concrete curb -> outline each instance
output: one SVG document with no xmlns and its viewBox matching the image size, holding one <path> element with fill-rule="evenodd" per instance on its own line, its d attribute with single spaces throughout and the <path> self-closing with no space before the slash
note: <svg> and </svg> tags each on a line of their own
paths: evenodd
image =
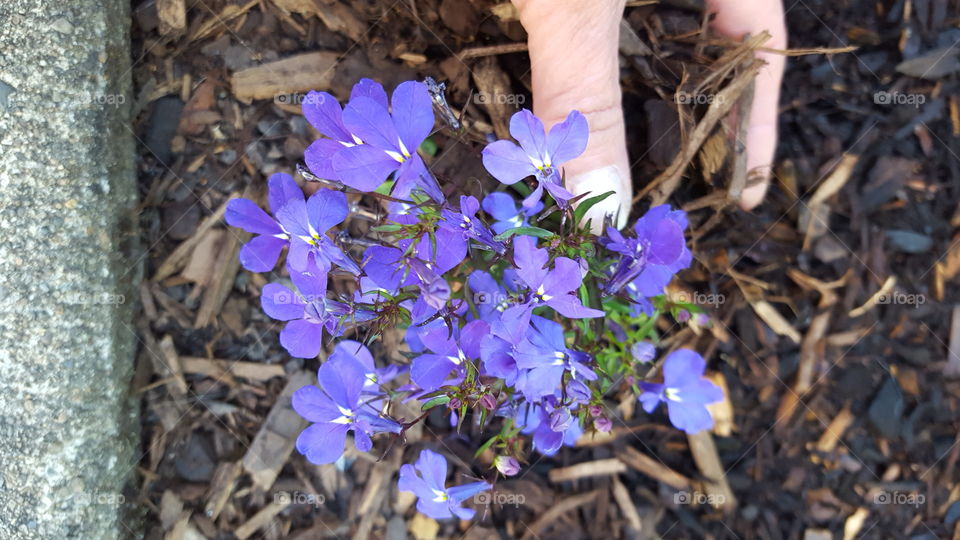
<svg viewBox="0 0 960 540">
<path fill-rule="evenodd" d="M 137 461 L 138 422 L 136 402 L 128 392 L 135 341 L 132 320 L 135 284 L 139 277 L 135 213 L 136 195 L 133 136 L 129 128 L 130 84 L 129 2 L 121 0 L 75 0 L 69 3 L 40 0 L 3 0 L 0 9 L 0 171 L 0 339 L 0 538 L 110 538 L 140 536 L 126 515 L 133 502 L 132 492 L 124 493 Z"/>
</svg>

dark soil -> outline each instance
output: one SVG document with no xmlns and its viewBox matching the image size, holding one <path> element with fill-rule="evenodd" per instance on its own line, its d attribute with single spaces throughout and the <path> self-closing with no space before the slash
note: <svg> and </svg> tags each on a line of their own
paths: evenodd
<svg viewBox="0 0 960 540">
<path fill-rule="evenodd" d="M 319 362 L 291 360 L 277 343 L 278 326 L 259 310 L 259 290 L 269 279 L 237 268 L 236 251 L 246 238 L 224 226 L 217 212 L 232 195 L 262 198 L 267 175 L 293 170 L 315 135 L 300 114 L 294 96 L 245 102 L 237 99 L 230 77 L 240 70 L 314 51 L 334 51 L 339 57 L 328 90 L 343 99 L 359 77 L 374 77 L 390 88 L 401 80 L 430 76 L 447 82 L 450 102 L 465 112 L 466 135 L 434 134 L 439 151 L 429 165 L 450 189 L 474 190 L 483 174 L 478 155 L 486 134 L 501 130 L 518 103 L 480 103 L 477 92 L 510 92 L 530 103 L 528 58 L 509 46 L 524 42 L 524 30 L 487 0 L 335 0 L 187 1 L 187 29 L 167 29 L 152 0 L 135 1 L 133 31 L 143 239 L 149 279 L 142 286 L 141 347 L 134 390 L 144 395 L 140 501 L 150 514 L 148 538 L 488 537 L 616 538 L 956 538 L 960 537 L 960 379 L 960 320 L 956 275 L 960 270 L 956 230 L 960 222 L 960 56 L 957 6 L 941 0 L 852 3 L 803 0 L 785 2 L 792 49 L 858 46 L 854 52 L 800 55 L 789 60 L 783 89 L 777 176 L 765 202 L 751 214 L 721 202 L 690 211 L 696 264 L 682 275 L 675 292 L 701 299 L 714 321 L 712 330 L 672 329 L 666 341 L 699 349 L 726 382 L 734 415 L 713 434 L 723 475 L 736 500 L 690 504 L 679 491 L 628 465 L 627 471 L 552 483 L 550 470 L 620 457 L 634 449 L 698 484 L 711 469 L 692 457 L 691 439 L 622 400 L 613 441 L 563 449 L 555 458 L 537 459 L 517 479 L 498 482 L 498 492 L 515 497 L 481 509 L 474 523 L 436 523 L 421 516 L 396 489 L 396 469 L 427 445 L 471 462 L 480 433 L 451 434 L 446 418 L 430 418 L 405 450 L 380 442 L 372 456 L 348 455 L 347 468 L 310 466 L 290 445 L 300 428 L 281 395 L 287 385 L 304 384 Z M 667 168 L 706 107 L 678 107 L 673 98 L 682 80 L 702 80 L 733 45 L 706 40 L 696 0 L 628 7 L 625 17 L 638 40 L 622 51 L 623 81 L 634 179 L 638 190 Z M 726 189 L 733 153 L 714 171 L 696 158 L 669 202 L 681 207 Z M 398 360 L 399 332 L 388 332 L 373 350 L 380 357 Z M 492 476 L 483 458 L 457 475 Z"/>
</svg>

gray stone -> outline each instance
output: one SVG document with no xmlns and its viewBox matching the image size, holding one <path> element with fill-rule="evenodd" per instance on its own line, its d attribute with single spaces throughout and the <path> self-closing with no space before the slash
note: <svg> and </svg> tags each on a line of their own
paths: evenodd
<svg viewBox="0 0 960 540">
<path fill-rule="evenodd" d="M 134 207 L 136 200 L 133 137 L 129 127 L 130 87 L 129 2 L 125 0 L 2 0 L 0 10 L 0 103 L 7 101 L 0 113 L 0 278 L 0 484 L 0 539 L 52 538 L 104 539 L 135 536 L 138 528 L 129 511 L 134 507 L 134 491 L 124 491 L 131 481 L 138 456 L 136 402 L 128 388 L 132 372 L 135 337 L 131 329 L 135 282 L 139 277 Z"/>
</svg>

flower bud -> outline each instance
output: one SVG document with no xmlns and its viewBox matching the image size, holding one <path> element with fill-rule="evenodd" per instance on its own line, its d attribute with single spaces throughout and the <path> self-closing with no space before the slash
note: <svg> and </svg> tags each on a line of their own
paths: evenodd
<svg viewBox="0 0 960 540">
<path fill-rule="evenodd" d="M 654 346 L 647 342 L 637 342 L 632 345 L 630 349 L 632 355 L 637 362 L 644 364 L 650 362 L 656 356 L 656 350 Z"/>
<path fill-rule="evenodd" d="M 520 463 L 516 458 L 505 456 L 497 456 L 494 461 L 495 466 L 499 472 L 505 476 L 515 476 L 520 470 Z"/>
<path fill-rule="evenodd" d="M 589 407 L 589 412 L 592 417 L 597 417 L 601 415 L 602 413 L 602 408 L 598 405 L 593 405 Z"/>
<path fill-rule="evenodd" d="M 566 431 L 570 426 L 574 420 L 568 409 L 562 408 L 552 412 L 549 417 L 550 429 L 556 432 Z"/>
<path fill-rule="evenodd" d="M 478 400 L 481 406 L 488 410 L 492 410 L 496 408 L 497 403 L 496 399 L 493 395 L 489 394 L 485 394 Z"/>
<path fill-rule="evenodd" d="M 597 417 L 594 421 L 594 425 L 597 430 L 601 432 L 605 433 L 609 432 L 612 428 L 612 422 L 609 418 L 603 417 Z"/>
</svg>

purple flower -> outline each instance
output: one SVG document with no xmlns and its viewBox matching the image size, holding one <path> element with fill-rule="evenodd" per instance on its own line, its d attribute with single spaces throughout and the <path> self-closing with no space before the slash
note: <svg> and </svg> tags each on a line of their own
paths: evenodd
<svg viewBox="0 0 960 540">
<path fill-rule="evenodd" d="M 545 268 L 549 258 L 547 250 L 536 247 L 536 239 L 526 236 L 514 238 L 514 258 L 517 269 L 517 276 L 530 290 L 532 294 L 527 303 L 532 307 L 547 305 L 566 317 L 573 318 L 590 318 L 604 316 L 603 311 L 585 307 L 574 293 L 581 286 L 582 278 L 581 267 L 577 262 L 565 257 L 556 257 L 553 270 Z"/>
<path fill-rule="evenodd" d="M 521 467 L 519 462 L 516 458 L 507 456 L 497 456 L 494 460 L 494 464 L 498 471 L 505 476 L 514 476 L 519 473 Z"/>
<path fill-rule="evenodd" d="M 224 217 L 228 224 L 256 235 L 240 249 L 239 256 L 241 264 L 245 269 L 255 272 L 267 272 L 273 269 L 284 246 L 288 245 L 290 238 L 289 234 L 278 221 L 271 217 L 252 201 L 243 197 L 229 201 Z M 274 215 L 290 201 L 303 198 L 303 192 L 290 175 L 283 173 L 276 173 L 268 179 L 268 200 L 271 211 Z"/>
<path fill-rule="evenodd" d="M 334 463 L 343 453 L 347 431 L 353 431 L 356 449 L 365 452 L 372 448 L 371 435 L 381 432 L 399 433 L 402 427 L 394 421 L 381 417 L 376 409 L 362 401 L 362 392 L 367 379 L 364 368 L 359 361 L 345 353 L 326 361 L 318 371 L 319 387 L 311 385 L 297 390 L 292 397 L 292 406 L 297 413 L 313 424 L 304 430 L 297 439 L 296 447 L 311 463 L 318 464 Z"/>
<path fill-rule="evenodd" d="M 524 370 L 517 381 L 516 386 L 528 400 L 535 401 L 545 396 L 554 394 L 562 382 L 564 373 L 569 372 L 574 379 L 578 377 L 588 380 L 595 380 L 598 376 L 585 364 L 591 360 L 588 354 L 570 349 L 566 347 L 562 325 L 535 315 L 532 319 L 532 326 L 527 334 L 527 340 L 522 342 L 517 346 L 516 363 L 519 369 Z"/>
<path fill-rule="evenodd" d="M 314 358 L 319 352 L 324 329 L 333 336 L 339 334 L 341 318 L 351 313 L 349 306 L 326 298 L 327 273 L 319 268 L 311 261 L 309 265 L 310 273 L 291 272 L 291 279 L 298 290 L 299 294 L 278 283 L 272 283 L 265 286 L 261 293 L 261 305 L 267 315 L 277 320 L 288 322 L 280 334 L 280 343 L 292 356 L 300 358 Z"/>
<path fill-rule="evenodd" d="M 526 342 L 526 336 L 530 325 L 531 311 L 524 306 L 514 306 L 504 310 L 501 316 L 489 318 L 490 324 L 490 333 L 482 339 L 480 346 L 480 355 L 483 361 L 484 374 L 500 378 L 509 386 L 513 386 L 520 375 L 517 359 L 519 346 Z"/>
<path fill-rule="evenodd" d="M 500 234 L 508 230 L 528 225 L 528 219 L 542 210 L 544 205 L 539 200 L 532 208 L 517 207 L 513 197 L 503 192 L 492 192 L 485 197 L 482 203 L 482 209 L 496 220 L 491 227 L 496 234 Z"/>
<path fill-rule="evenodd" d="M 304 159 L 311 172 L 320 178 L 337 180 L 338 176 L 332 164 L 333 156 L 344 148 L 362 144 L 361 140 L 350 132 L 343 123 L 341 106 L 335 97 L 326 92 L 311 91 L 306 95 L 302 105 L 302 112 L 310 124 L 326 137 L 313 142 L 304 152 Z M 350 99 L 362 95 L 380 102 L 386 107 L 387 99 L 385 91 L 379 84 L 369 79 L 361 79 L 353 88 Z"/>
<path fill-rule="evenodd" d="M 583 433 L 582 429 L 579 423 L 566 408 L 556 406 L 554 398 L 547 398 L 541 403 L 534 405 L 527 404 L 521 407 L 516 419 L 516 425 L 521 428 L 523 433 L 533 435 L 533 449 L 547 456 L 555 455 L 562 445 L 573 446 Z"/>
<path fill-rule="evenodd" d="M 645 411 L 651 413 L 661 401 L 667 403 L 669 419 L 675 427 L 689 433 L 695 433 L 702 430 L 709 429 L 713 426 L 713 419 L 705 405 L 723 400 L 723 391 L 703 376 L 706 365 L 705 360 L 697 353 L 688 349 L 679 349 L 668 355 L 663 364 L 663 372 L 664 380 L 663 384 L 640 382 L 643 393 L 638 397 Z"/>
<path fill-rule="evenodd" d="M 390 365 L 384 368 L 376 368 L 373 356 L 367 347 L 359 342 L 351 340 L 343 340 L 338 343 L 329 357 L 330 361 L 342 356 L 348 357 L 356 360 L 364 369 L 365 380 L 363 390 L 363 394 L 375 394 L 379 395 L 383 393 L 380 389 L 381 385 L 397 377 L 401 371 L 401 367 L 394 365 Z"/>
<path fill-rule="evenodd" d="M 358 190 L 366 192 L 373 191 L 392 173 L 397 173 L 393 193 L 404 198 L 416 187 L 423 189 L 431 198 L 442 202 L 443 194 L 416 151 L 434 127 L 432 102 L 425 84 L 413 80 L 401 83 L 394 91 L 391 100 L 392 109 L 388 110 L 384 94 L 371 91 L 369 95 L 354 94 L 342 112 L 342 123 L 346 131 L 364 143 L 341 147 L 332 155 L 331 166 L 339 181 Z"/>
<path fill-rule="evenodd" d="M 360 267 L 344 253 L 326 234 L 329 229 L 343 222 L 349 213 L 345 193 L 326 189 L 320 189 L 306 201 L 302 197 L 290 199 L 284 207 L 277 212 L 277 219 L 291 237 L 288 258 L 288 265 L 293 271 L 303 272 L 307 269 L 308 261 L 313 259 L 321 270 L 328 271 L 335 264 L 355 274 L 360 274 Z"/>
<path fill-rule="evenodd" d="M 451 335 L 447 327 L 440 327 L 421 333 L 420 338 L 423 344 L 432 352 L 420 355 L 413 360 L 410 372 L 411 380 L 425 391 L 432 391 L 446 384 L 448 377 L 453 372 L 450 384 L 455 384 L 462 380 L 466 372 L 466 362 L 472 362 L 480 357 L 480 343 L 482 338 L 490 332 L 490 326 L 484 321 L 477 320 L 467 323 L 457 334 Z"/>
<path fill-rule="evenodd" d="M 477 199 L 471 196 L 461 196 L 460 203 L 460 213 L 447 208 L 442 209 L 442 218 L 437 227 L 462 235 L 464 241 L 474 240 L 489 247 L 501 255 L 506 249 L 503 243 L 495 240 L 491 232 L 479 220 L 476 216 L 479 206 Z"/>
<path fill-rule="evenodd" d="M 636 362 L 643 364 L 649 363 L 656 356 L 656 350 L 654 346 L 647 342 L 636 342 L 630 348 L 631 354 Z"/>
<path fill-rule="evenodd" d="M 638 296 L 647 298 L 660 295 L 675 273 L 689 266 L 692 260 L 692 256 L 686 246 L 683 232 L 687 225 L 686 213 L 681 210 L 672 211 L 669 205 L 661 205 L 651 209 L 637 221 L 634 227 L 635 237 L 625 237 L 616 229 L 608 228 L 607 237 L 600 241 L 609 249 L 622 255 L 605 290 L 605 294 L 612 294 L 631 283 L 630 292 Z"/>
<path fill-rule="evenodd" d="M 482 151 L 482 161 L 488 172 L 502 183 L 510 185 L 529 176 L 535 176 L 538 187 L 522 202 L 523 208 L 533 208 L 541 198 L 544 188 L 561 204 L 574 196 L 561 186 L 562 181 L 558 166 L 580 155 L 586 147 L 589 131 L 585 117 L 577 111 L 571 111 L 565 121 L 552 127 L 546 135 L 543 123 L 528 110 L 524 109 L 513 115 L 510 121 L 510 134 L 519 142 L 519 146 L 510 141 L 502 140 L 490 144 Z"/>
<path fill-rule="evenodd" d="M 431 450 L 423 449 L 415 465 L 405 464 L 401 467 L 398 488 L 402 491 L 413 492 L 419 499 L 417 509 L 422 513 L 434 519 L 445 519 L 455 516 L 469 521 L 475 514 L 475 510 L 461 506 L 462 502 L 478 493 L 491 489 L 491 485 L 485 482 L 476 482 L 449 488 L 444 487 L 447 473 L 447 464 L 445 458 Z"/>
<path fill-rule="evenodd" d="M 457 233 L 439 228 L 434 235 L 435 246 L 428 235 L 424 235 L 416 244 L 415 248 L 411 251 L 412 240 L 407 239 L 397 242 L 398 247 L 371 246 L 364 252 L 364 269 L 368 276 L 380 287 L 392 294 L 402 287 L 419 284 L 420 280 L 410 264 L 410 260 L 415 258 L 427 263 L 427 267 L 439 276 L 457 265 L 465 258 L 467 250 L 466 241 Z"/>
</svg>

